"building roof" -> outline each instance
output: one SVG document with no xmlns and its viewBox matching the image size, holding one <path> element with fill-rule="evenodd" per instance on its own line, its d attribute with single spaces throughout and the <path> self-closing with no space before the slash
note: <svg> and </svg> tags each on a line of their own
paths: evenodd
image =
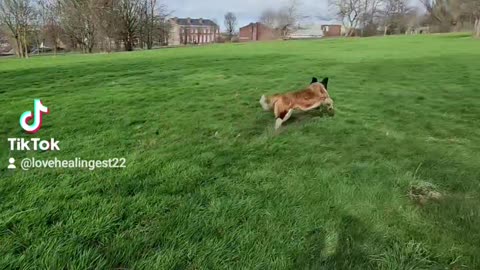
<svg viewBox="0 0 480 270">
<path fill-rule="evenodd" d="M 171 20 L 175 21 L 178 25 L 187 26 L 218 26 L 216 23 L 209 19 L 204 19 L 200 18 L 196 19 L 188 18 L 174 18 Z"/>
<path fill-rule="evenodd" d="M 251 23 L 242 27 L 240 27 L 240 29 L 247 28 L 245 27 L 250 27 L 254 25 L 258 25 L 256 26 L 260 25 L 267 28 L 271 28 L 270 27 L 260 22 L 251 22 Z"/>
</svg>

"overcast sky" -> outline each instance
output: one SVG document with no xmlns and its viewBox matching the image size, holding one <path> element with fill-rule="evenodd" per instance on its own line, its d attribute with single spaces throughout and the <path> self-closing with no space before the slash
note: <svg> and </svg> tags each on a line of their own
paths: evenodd
<svg viewBox="0 0 480 270">
<path fill-rule="evenodd" d="M 221 28 L 224 29 L 223 17 L 226 12 L 230 11 L 236 14 L 238 21 L 238 27 L 244 26 L 251 22 L 257 21 L 262 11 L 268 8 L 277 8 L 287 4 L 290 0 L 159 0 L 168 5 L 169 9 L 173 11 L 172 16 L 180 17 L 203 18 L 215 19 Z M 301 2 L 300 9 L 301 14 L 310 18 L 303 20 L 303 24 L 319 23 L 317 24 L 338 23 L 333 12 L 329 7 L 328 0 L 298 0 Z M 409 0 L 413 5 L 418 4 L 419 0 Z"/>
</svg>

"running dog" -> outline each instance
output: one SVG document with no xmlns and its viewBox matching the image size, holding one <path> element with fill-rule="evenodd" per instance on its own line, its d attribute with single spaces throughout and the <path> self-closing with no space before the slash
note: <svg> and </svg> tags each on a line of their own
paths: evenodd
<svg viewBox="0 0 480 270">
<path fill-rule="evenodd" d="M 332 116 L 334 112 L 333 101 L 330 97 L 327 91 L 328 85 L 328 78 L 324 78 L 320 83 L 318 79 L 314 77 L 310 85 L 305 89 L 294 92 L 283 94 L 277 94 L 269 96 L 262 95 L 262 96 L 259 102 L 265 111 L 269 111 L 273 110 L 276 120 L 275 125 L 275 129 L 280 128 L 282 124 L 288 120 L 295 109 L 296 110 L 307 111 L 315 109 L 321 106 L 326 106 Z"/>
</svg>

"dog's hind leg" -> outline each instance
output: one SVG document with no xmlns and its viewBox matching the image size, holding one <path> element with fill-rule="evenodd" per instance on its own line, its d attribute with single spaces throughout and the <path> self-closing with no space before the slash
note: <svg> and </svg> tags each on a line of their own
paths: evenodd
<svg viewBox="0 0 480 270">
<path fill-rule="evenodd" d="M 277 101 L 274 105 L 274 113 L 276 120 L 275 125 L 275 129 L 277 129 L 286 121 L 283 119 L 288 119 L 287 116 L 290 117 L 288 107 L 284 105 L 285 104 L 281 101 Z"/>
<path fill-rule="evenodd" d="M 277 118 L 275 124 L 275 130 L 276 130 L 280 128 L 283 122 L 284 121 L 280 118 Z"/>
<path fill-rule="evenodd" d="M 291 116 L 293 112 L 293 109 L 291 109 L 287 112 L 280 113 L 279 117 L 276 118 L 275 129 L 279 129 L 283 123 L 287 121 Z"/>
<path fill-rule="evenodd" d="M 283 118 L 283 122 L 286 122 L 291 116 L 293 112 L 293 109 L 290 109 L 287 113 Z"/>
</svg>

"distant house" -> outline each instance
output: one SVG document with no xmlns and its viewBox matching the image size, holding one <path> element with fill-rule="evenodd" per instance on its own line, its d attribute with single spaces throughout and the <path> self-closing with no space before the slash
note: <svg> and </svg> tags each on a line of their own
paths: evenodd
<svg viewBox="0 0 480 270">
<path fill-rule="evenodd" d="M 219 27 L 213 20 L 198 18 L 200 19 L 182 18 L 173 18 L 169 20 L 171 26 L 171 30 L 169 40 L 169 45 L 194 44 L 198 44 L 215 43 L 220 34 Z"/>
<path fill-rule="evenodd" d="M 14 53 L 11 45 L 8 40 L 6 36 L 4 36 L 0 31 L 0 55 L 6 55 Z"/>
<path fill-rule="evenodd" d="M 323 32 L 325 37 L 337 37 L 342 35 L 342 26 L 340 25 L 322 25 L 321 28 Z"/>
<path fill-rule="evenodd" d="M 290 39 L 312 39 L 321 38 L 325 35 L 322 29 L 322 26 L 313 25 L 311 26 L 299 27 L 290 33 L 287 38 Z"/>
<path fill-rule="evenodd" d="M 405 33 L 407 35 L 428 34 L 430 33 L 430 27 L 428 26 L 411 26 L 413 27 L 409 27 Z M 387 31 L 387 29 L 386 28 L 385 31 L 385 35 Z"/>
<path fill-rule="evenodd" d="M 257 22 L 255 23 L 250 23 L 250 24 L 240 28 L 239 40 L 240 42 L 259 41 L 264 41 L 277 39 L 276 38 L 275 30 L 274 30 L 267 26 L 261 23 Z"/>
</svg>

